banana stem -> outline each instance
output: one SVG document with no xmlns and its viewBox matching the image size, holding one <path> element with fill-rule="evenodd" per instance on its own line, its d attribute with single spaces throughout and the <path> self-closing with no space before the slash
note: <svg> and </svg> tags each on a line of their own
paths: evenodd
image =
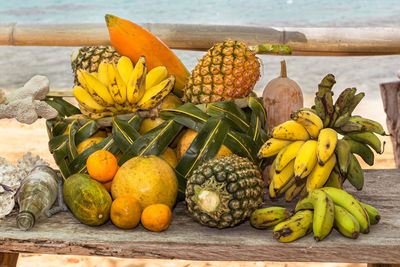
<svg viewBox="0 0 400 267">
<path fill-rule="evenodd" d="M 272 54 L 285 55 L 289 55 L 293 52 L 292 51 L 291 47 L 286 45 L 266 44 L 258 44 L 260 45 L 249 46 L 249 48 L 257 54 Z"/>
</svg>

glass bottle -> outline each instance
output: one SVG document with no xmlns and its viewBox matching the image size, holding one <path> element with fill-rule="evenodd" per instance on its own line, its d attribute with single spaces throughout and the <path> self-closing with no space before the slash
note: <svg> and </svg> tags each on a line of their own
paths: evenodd
<svg viewBox="0 0 400 267">
<path fill-rule="evenodd" d="M 59 177 L 53 169 L 45 165 L 39 165 L 34 168 L 22 181 L 17 197 L 17 201 L 19 205 L 19 213 L 16 218 L 18 228 L 26 231 L 33 227 L 38 218 L 51 208 L 57 197 L 57 193 Z"/>
</svg>

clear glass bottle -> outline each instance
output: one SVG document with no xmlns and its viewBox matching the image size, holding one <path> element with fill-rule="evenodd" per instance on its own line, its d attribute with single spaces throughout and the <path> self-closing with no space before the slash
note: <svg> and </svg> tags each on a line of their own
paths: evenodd
<svg viewBox="0 0 400 267">
<path fill-rule="evenodd" d="M 25 231 L 31 229 L 39 218 L 41 216 L 48 210 L 49 210 L 57 198 L 57 193 L 59 177 L 53 169 L 44 165 L 38 165 L 22 181 L 17 197 L 17 201 L 19 205 L 19 213 L 16 219 L 18 228 Z"/>
</svg>

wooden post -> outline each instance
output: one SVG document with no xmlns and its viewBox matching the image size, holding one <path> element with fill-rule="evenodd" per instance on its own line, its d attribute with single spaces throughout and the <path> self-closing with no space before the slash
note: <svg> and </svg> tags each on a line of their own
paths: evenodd
<svg viewBox="0 0 400 267">
<path fill-rule="evenodd" d="M 380 84 L 380 89 L 385 112 L 387 116 L 387 124 L 388 130 L 391 136 L 391 140 L 393 145 L 394 157 L 397 168 L 400 168 L 400 81 L 394 82 L 384 83 Z"/>
<path fill-rule="evenodd" d="M 3 267 L 15 267 L 17 264 L 19 254 L 17 253 L 8 253 L 0 252 L 0 266 Z"/>
<path fill-rule="evenodd" d="M 368 264 L 367 267 L 400 267 L 400 264 Z"/>
</svg>

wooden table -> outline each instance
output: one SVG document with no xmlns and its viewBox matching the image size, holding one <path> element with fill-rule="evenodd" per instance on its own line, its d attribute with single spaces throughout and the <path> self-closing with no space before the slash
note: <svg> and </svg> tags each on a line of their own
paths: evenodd
<svg viewBox="0 0 400 267">
<path fill-rule="evenodd" d="M 140 226 L 132 230 L 122 230 L 115 227 L 109 222 L 101 227 L 91 227 L 81 224 L 69 213 L 60 213 L 49 219 L 45 218 L 27 233 L 16 228 L 15 216 L 10 216 L 0 223 L 0 250 L 4 253 L 0 258 L 4 266 L 15 266 L 19 253 L 32 253 L 110 256 L 136 258 L 179 259 L 217 261 L 221 260 L 238 261 L 259 261 L 344 262 L 369 263 L 373 266 L 390 266 L 386 264 L 400 264 L 400 170 L 367 170 L 365 190 L 355 193 L 360 200 L 373 205 L 381 211 L 382 219 L 378 225 L 373 226 L 369 234 L 360 236 L 356 241 L 343 237 L 335 230 L 323 241 L 317 243 L 313 239 L 311 234 L 295 242 L 286 244 L 278 242 L 272 238 L 271 230 L 258 230 L 251 227 L 248 222 L 234 228 L 221 230 L 205 227 L 193 221 L 188 215 L 183 203 L 179 204 L 174 211 L 172 223 L 167 231 L 159 233 L 150 232 Z M 271 205 L 279 205 L 279 202 Z M 355 191 L 349 188 L 352 193 Z"/>
</svg>

